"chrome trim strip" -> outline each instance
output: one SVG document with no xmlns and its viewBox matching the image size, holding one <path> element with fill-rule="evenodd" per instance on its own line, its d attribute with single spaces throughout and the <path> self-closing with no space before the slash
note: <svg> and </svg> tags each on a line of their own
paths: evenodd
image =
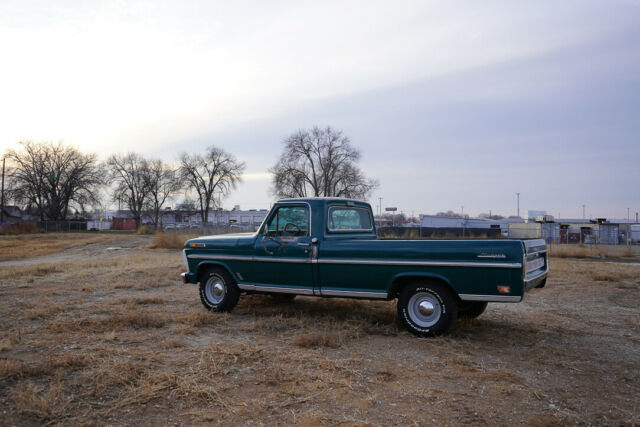
<svg viewBox="0 0 640 427">
<path fill-rule="evenodd" d="M 428 261 L 406 260 L 348 259 L 335 259 L 287 258 L 243 256 L 225 255 L 220 255 L 192 254 L 187 257 L 195 259 L 228 260 L 248 261 L 271 262 L 294 263 L 344 264 L 369 265 L 419 266 L 462 267 L 481 267 L 504 268 L 521 268 L 523 263 L 502 263 L 480 262 L 450 261 Z"/>
<path fill-rule="evenodd" d="M 526 254 L 527 256 L 532 255 L 540 254 L 542 253 L 546 253 L 547 251 L 547 249 L 544 249 L 540 250 L 532 252 L 527 252 Z"/>
<path fill-rule="evenodd" d="M 331 296 L 354 297 L 370 298 L 383 299 L 387 299 L 387 292 L 363 292 L 353 291 L 331 290 L 326 290 L 320 289 L 320 296 Z"/>
<path fill-rule="evenodd" d="M 186 253 L 186 249 L 183 249 L 182 253 L 183 263 L 183 264 L 187 270 L 188 272 L 189 270 L 188 259 Z"/>
<path fill-rule="evenodd" d="M 251 261 L 268 262 L 273 262 L 294 263 L 311 263 L 311 259 L 309 258 L 287 258 L 269 257 L 265 257 L 259 256 L 261 257 L 252 257 Z"/>
<path fill-rule="evenodd" d="M 238 284 L 238 286 L 241 290 L 273 293 L 297 294 L 302 295 L 314 295 L 313 289 L 303 288 L 288 288 L 284 287 L 267 285 L 255 284 Z"/>
<path fill-rule="evenodd" d="M 288 258 L 268 257 L 258 256 L 260 257 L 248 256 L 218 255 L 216 254 L 213 255 L 199 254 L 189 255 L 189 258 L 198 259 L 223 260 L 249 261 L 268 262 L 298 263 L 311 263 L 311 259 L 307 258 Z"/>
<path fill-rule="evenodd" d="M 522 300 L 522 296 L 497 295 L 487 295 L 465 294 L 459 294 L 460 299 L 464 301 L 475 301 L 498 302 L 519 302 Z"/>
<path fill-rule="evenodd" d="M 502 259 L 506 258 L 506 255 L 502 254 L 481 254 L 477 255 L 477 258 L 498 258 Z"/>
<path fill-rule="evenodd" d="M 325 264 L 354 264 L 373 265 L 426 266 L 441 266 L 464 267 L 484 267 L 507 268 L 522 268 L 522 263 L 500 263 L 478 262 L 452 261 L 427 261 L 405 260 L 350 259 L 328 259 L 319 258 L 316 263 Z"/>
<path fill-rule="evenodd" d="M 204 254 L 192 254 L 187 256 L 188 258 L 195 259 L 201 259 L 224 260 L 229 260 L 250 261 L 253 259 L 253 256 L 233 255 L 226 255 L 214 254 L 210 255 Z"/>
</svg>

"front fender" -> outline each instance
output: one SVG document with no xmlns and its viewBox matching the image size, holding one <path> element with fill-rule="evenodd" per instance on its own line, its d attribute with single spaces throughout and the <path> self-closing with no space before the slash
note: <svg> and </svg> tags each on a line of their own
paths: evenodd
<svg viewBox="0 0 640 427">
<path fill-rule="evenodd" d="M 229 267 L 224 263 L 220 261 L 212 260 L 204 260 L 197 265 L 195 273 L 190 275 L 189 280 L 192 283 L 198 283 L 200 275 L 204 268 L 211 266 L 218 266 L 223 268 L 227 271 L 229 275 L 235 279 L 235 276 Z"/>
</svg>

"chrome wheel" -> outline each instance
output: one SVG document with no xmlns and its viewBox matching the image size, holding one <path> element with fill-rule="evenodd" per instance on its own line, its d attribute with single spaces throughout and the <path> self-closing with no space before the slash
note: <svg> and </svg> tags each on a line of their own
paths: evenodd
<svg viewBox="0 0 640 427">
<path fill-rule="evenodd" d="M 224 300 L 226 292 L 226 287 L 224 281 L 220 277 L 216 275 L 212 275 L 207 281 L 205 285 L 205 294 L 210 303 L 214 305 L 218 305 Z"/>
<path fill-rule="evenodd" d="M 421 327 L 425 328 L 430 327 L 436 324 L 440 318 L 442 313 L 440 302 L 433 294 L 426 292 L 417 292 L 410 299 L 407 306 L 407 310 L 411 320 Z"/>
</svg>

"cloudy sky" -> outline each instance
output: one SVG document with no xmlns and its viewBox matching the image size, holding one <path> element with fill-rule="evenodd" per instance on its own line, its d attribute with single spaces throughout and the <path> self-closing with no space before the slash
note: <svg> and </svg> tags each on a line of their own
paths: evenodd
<svg viewBox="0 0 640 427">
<path fill-rule="evenodd" d="M 472 214 L 487 212 L 516 214 L 516 192 L 521 193 L 521 212 L 538 208 L 563 217 L 582 217 L 583 203 L 588 217 L 623 217 L 640 209 L 640 0 L 623 0 L 440 2 L 419 1 L 281 2 L 275 1 L 115 2 L 0 0 L 0 152 L 17 146 L 17 140 L 61 140 L 101 156 L 133 150 L 171 160 L 181 151 L 200 151 L 212 144 L 223 147 L 248 164 L 244 182 L 224 204 L 253 208 L 270 206 L 268 168 L 275 163 L 286 136 L 301 128 L 330 125 L 343 131 L 362 152 L 361 169 L 382 184 L 369 201 L 375 206 L 383 196 L 383 206 L 395 206 L 407 213 L 431 213 L 450 209 Z"/>
</svg>

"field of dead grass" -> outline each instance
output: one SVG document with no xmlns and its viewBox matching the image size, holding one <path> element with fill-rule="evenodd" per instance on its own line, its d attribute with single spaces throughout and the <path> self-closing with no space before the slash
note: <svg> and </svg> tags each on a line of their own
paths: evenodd
<svg viewBox="0 0 640 427">
<path fill-rule="evenodd" d="M 535 290 L 520 304 L 492 304 L 480 319 L 460 322 L 451 336 L 421 340 L 401 329 L 396 323 L 395 303 L 299 297 L 291 301 L 260 295 L 244 296 L 231 314 L 212 314 L 201 306 L 195 285 L 182 285 L 178 277 L 182 269 L 179 251 L 140 251 L 137 255 L 34 266 L 13 266 L 0 269 L 0 425 L 50 424 L 291 424 L 314 425 L 415 424 L 472 425 L 638 424 L 640 416 L 640 267 L 554 258 L 547 288 Z"/>
<path fill-rule="evenodd" d="M 589 245 L 567 244 L 555 244 L 549 246 L 549 252 L 550 256 L 560 258 L 634 258 L 640 256 L 640 246 L 614 245 Z"/>
<path fill-rule="evenodd" d="M 95 243 L 108 242 L 115 242 L 128 239 L 127 235 L 109 234 L 85 233 L 40 233 L 36 234 L 22 234 L 16 235 L 0 236 L 0 261 L 6 261 L 47 255 L 74 247 L 83 246 Z"/>
</svg>

